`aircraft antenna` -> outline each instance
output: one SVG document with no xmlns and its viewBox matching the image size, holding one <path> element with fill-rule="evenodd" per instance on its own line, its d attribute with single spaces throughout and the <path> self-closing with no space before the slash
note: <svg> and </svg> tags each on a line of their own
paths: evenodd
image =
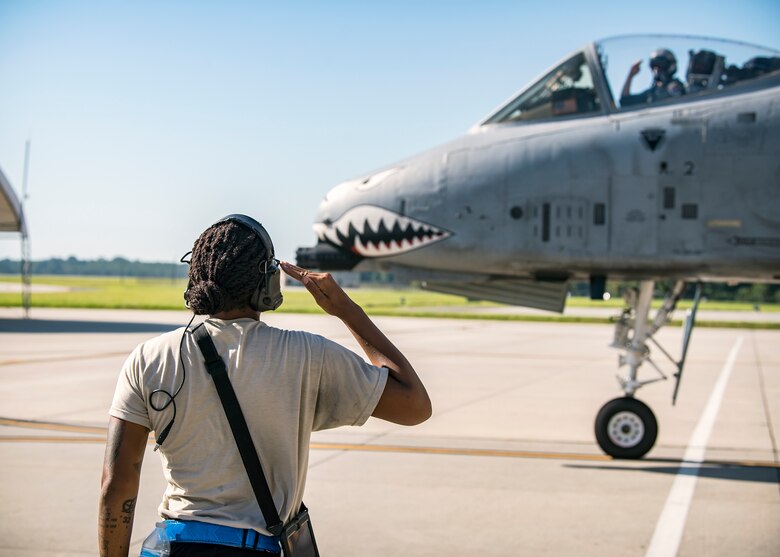
<svg viewBox="0 0 780 557">
<path fill-rule="evenodd" d="M 21 241 L 22 245 L 21 264 L 22 292 L 22 301 L 25 319 L 29 318 L 31 303 L 31 258 L 30 243 L 26 219 L 26 215 L 24 210 L 26 201 L 29 197 L 28 190 L 28 185 L 31 145 L 30 138 L 25 142 L 25 149 L 23 173 L 21 207 L 21 224 L 20 228 L 22 237 Z"/>
</svg>

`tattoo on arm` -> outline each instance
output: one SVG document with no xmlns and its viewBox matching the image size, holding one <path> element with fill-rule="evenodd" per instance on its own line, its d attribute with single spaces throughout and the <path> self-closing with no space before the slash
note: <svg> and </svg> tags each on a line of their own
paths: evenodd
<svg viewBox="0 0 780 557">
<path fill-rule="evenodd" d="M 100 526 L 106 529 L 111 530 L 115 530 L 118 526 L 118 522 L 117 518 L 113 517 L 111 513 L 110 509 L 106 509 L 101 517 Z"/>
<path fill-rule="evenodd" d="M 122 507 L 122 515 L 121 519 L 123 524 L 128 525 L 132 523 L 137 498 L 132 498 L 134 499 L 129 499 L 123 502 Z"/>
<path fill-rule="evenodd" d="M 126 500 L 122 505 L 122 512 L 128 514 L 133 514 L 134 512 L 137 498 L 138 497 Z"/>
<path fill-rule="evenodd" d="M 102 557 L 127 557 L 137 500 L 141 465 L 148 435 L 147 429 L 113 418 L 109 423 L 109 433 L 107 439 L 106 452 L 101 483 L 101 492 L 98 527 L 99 549 Z"/>
<path fill-rule="evenodd" d="M 111 544 L 110 542 L 111 538 L 118 527 L 118 520 L 112 516 L 111 508 L 104 508 L 100 514 L 99 519 L 99 539 L 101 547 L 101 556 L 105 556 L 109 555 Z"/>
</svg>

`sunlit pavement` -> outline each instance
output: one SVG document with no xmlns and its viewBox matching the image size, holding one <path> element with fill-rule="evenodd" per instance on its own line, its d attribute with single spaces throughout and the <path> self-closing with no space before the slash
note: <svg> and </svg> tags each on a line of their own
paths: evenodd
<svg viewBox="0 0 780 557">
<path fill-rule="evenodd" d="M 314 435 L 306 499 L 323 555 L 355 556 L 526 555 L 644 556 L 669 505 L 667 500 L 680 476 L 694 477 L 695 488 L 682 516 L 681 540 L 655 554 L 777 556 L 780 552 L 780 491 L 777 446 L 780 423 L 780 332 L 727 329 L 695 329 L 677 406 L 671 406 L 671 381 L 643 388 L 637 395 L 656 412 L 660 431 L 656 448 L 642 461 L 613 461 L 602 454 L 593 437 L 593 417 L 604 402 L 621 394 L 615 379 L 617 352 L 608 348 L 612 327 L 601 325 L 383 318 L 376 321 L 409 357 L 431 391 L 435 416 L 420 427 L 406 428 L 371 419 L 364 428 L 344 428 Z M 33 320 L 21 321 L 19 310 L 1 310 L 0 315 L 0 502 L 0 556 L 95 555 L 98 487 L 108 409 L 119 369 L 128 352 L 139 342 L 188 322 L 188 313 L 90 310 L 33 310 Z M 163 486 L 158 456 L 149 447 L 145 461 L 131 556 L 152 527 Z M 736 358 L 707 443 L 704 462 L 680 462 L 729 356 L 738 344 Z M 268 315 L 270 324 L 318 332 L 358 350 L 350 335 L 338 321 L 328 316 Z M 680 347 L 681 330 L 670 327 L 659 332 L 659 341 L 674 355 Z M 639 378 L 656 375 L 647 365 Z"/>
</svg>

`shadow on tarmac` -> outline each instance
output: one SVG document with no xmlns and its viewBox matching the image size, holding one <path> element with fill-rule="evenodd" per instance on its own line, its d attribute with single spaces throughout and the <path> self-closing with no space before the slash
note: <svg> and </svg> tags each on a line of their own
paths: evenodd
<svg viewBox="0 0 780 557">
<path fill-rule="evenodd" d="M 90 321 L 47 320 L 32 319 L 0 319 L 0 333 L 127 333 L 158 333 L 167 332 L 186 325 L 186 323 L 167 324 L 155 323 L 122 322 Z"/>
<path fill-rule="evenodd" d="M 639 466 L 635 467 L 599 465 L 584 465 L 568 464 L 563 466 L 568 468 L 587 469 L 592 470 L 646 472 L 673 475 L 680 474 L 715 479 L 764 483 L 780 483 L 780 468 L 771 466 L 745 466 L 736 464 L 716 463 L 709 463 L 705 462 L 700 465 L 696 464 L 688 464 L 664 466 Z"/>
</svg>

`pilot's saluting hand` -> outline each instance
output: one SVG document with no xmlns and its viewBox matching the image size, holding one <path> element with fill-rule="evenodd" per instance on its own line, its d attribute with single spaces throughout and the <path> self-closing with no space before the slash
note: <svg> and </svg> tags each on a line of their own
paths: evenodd
<svg viewBox="0 0 780 557">
<path fill-rule="evenodd" d="M 640 59 L 635 62 L 630 68 L 625 82 L 621 92 L 621 104 L 625 104 L 624 99 L 628 98 L 631 94 L 630 91 L 632 82 L 634 77 L 640 72 L 642 60 Z"/>
</svg>

